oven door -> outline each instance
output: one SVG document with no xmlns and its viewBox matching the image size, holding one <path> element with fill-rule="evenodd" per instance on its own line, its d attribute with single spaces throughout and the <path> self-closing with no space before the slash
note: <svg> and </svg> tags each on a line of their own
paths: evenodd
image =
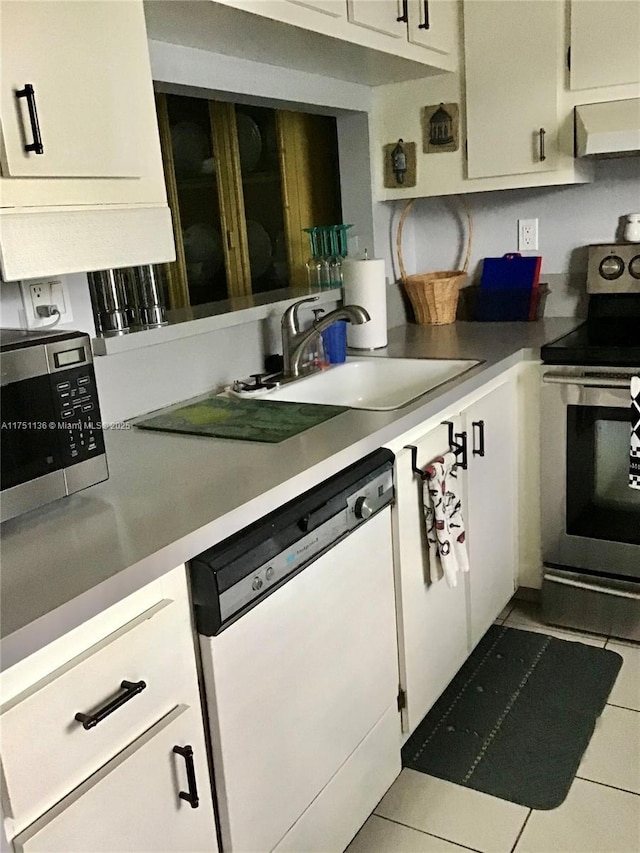
<svg viewBox="0 0 640 853">
<path fill-rule="evenodd" d="M 541 475 L 543 556 L 545 564 L 626 578 L 640 579 L 640 491 L 629 488 L 630 396 L 630 377 L 637 371 L 626 368 L 591 368 L 564 367 L 549 369 L 543 373 L 542 408 L 542 452 Z"/>
</svg>

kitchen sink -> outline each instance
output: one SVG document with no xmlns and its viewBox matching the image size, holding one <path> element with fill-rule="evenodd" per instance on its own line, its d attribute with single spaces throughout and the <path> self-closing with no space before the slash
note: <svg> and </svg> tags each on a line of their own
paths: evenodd
<svg viewBox="0 0 640 853">
<path fill-rule="evenodd" d="M 283 385 L 260 399 L 347 406 L 351 408 L 385 411 L 400 408 L 420 396 L 476 367 L 481 361 L 469 359 L 418 359 L 375 357 L 349 357 L 345 363 Z"/>
</svg>

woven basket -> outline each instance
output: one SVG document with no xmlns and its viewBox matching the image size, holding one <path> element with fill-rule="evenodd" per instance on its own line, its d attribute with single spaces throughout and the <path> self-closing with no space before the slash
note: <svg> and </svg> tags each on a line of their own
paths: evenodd
<svg viewBox="0 0 640 853">
<path fill-rule="evenodd" d="M 473 227 L 471 215 L 462 197 L 461 202 L 468 221 L 468 234 L 466 252 L 463 268 L 459 270 L 449 270 L 407 275 L 402 252 L 402 235 L 404 223 L 416 199 L 409 200 L 403 210 L 399 220 L 396 244 L 402 283 L 409 297 L 418 324 L 444 325 L 453 323 L 456 318 L 459 290 L 466 280 L 472 243 Z"/>
</svg>

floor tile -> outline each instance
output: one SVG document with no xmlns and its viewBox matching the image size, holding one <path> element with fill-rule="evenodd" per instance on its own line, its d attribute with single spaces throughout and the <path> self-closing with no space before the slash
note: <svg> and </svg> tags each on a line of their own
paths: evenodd
<svg viewBox="0 0 640 853">
<path fill-rule="evenodd" d="M 468 849 L 394 822 L 372 815 L 367 821 L 344 853 L 464 853 Z"/>
<path fill-rule="evenodd" d="M 576 778 L 565 801 L 559 808 L 548 811 L 533 811 L 515 849 L 515 853 L 636 853 L 640 848 L 640 798 L 635 795 Z"/>
<path fill-rule="evenodd" d="M 509 853 L 523 825 L 529 810 L 522 806 L 512 803 L 408 769 L 404 769 L 375 810 L 376 814 L 484 853 Z"/>
<path fill-rule="evenodd" d="M 500 613 L 497 618 L 497 620 L 502 621 L 507 618 L 515 606 L 515 602 L 512 601 L 507 604 Z"/>
<path fill-rule="evenodd" d="M 623 657 L 624 663 L 608 699 L 608 703 L 640 711 L 640 646 L 633 647 L 613 641 L 608 641 L 606 648 L 616 652 Z"/>
<path fill-rule="evenodd" d="M 640 642 L 634 640 L 612 636 L 611 635 L 610 642 L 627 647 L 636 648 L 640 648 Z"/>
<path fill-rule="evenodd" d="M 579 632 L 568 629 L 561 629 L 544 624 L 539 617 L 540 608 L 538 604 L 527 602 L 518 602 L 503 623 L 505 626 L 542 633 L 561 639 L 582 642 L 588 645 L 603 647 L 607 639 L 607 636 Z"/>
<path fill-rule="evenodd" d="M 618 707 L 607 705 L 597 722 L 596 728 L 577 773 L 578 777 L 640 794 L 640 712 Z"/>
<path fill-rule="evenodd" d="M 545 634 L 559 639 L 568 641 L 579 642 L 596 647 L 604 647 L 607 638 L 603 636 L 580 634 L 576 632 L 562 631 L 542 625 L 513 623 L 509 617 L 503 624 L 503 626 L 521 630 Z"/>
</svg>

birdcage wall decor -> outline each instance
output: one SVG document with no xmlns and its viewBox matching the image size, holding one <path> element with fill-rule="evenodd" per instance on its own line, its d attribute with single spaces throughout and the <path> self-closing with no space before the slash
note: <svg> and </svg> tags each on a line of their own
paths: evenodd
<svg viewBox="0 0 640 853">
<path fill-rule="evenodd" d="M 457 103 L 441 103 L 434 105 L 426 106 L 423 110 L 423 153 L 439 153 L 456 151 L 459 147 L 459 108 Z"/>
</svg>

